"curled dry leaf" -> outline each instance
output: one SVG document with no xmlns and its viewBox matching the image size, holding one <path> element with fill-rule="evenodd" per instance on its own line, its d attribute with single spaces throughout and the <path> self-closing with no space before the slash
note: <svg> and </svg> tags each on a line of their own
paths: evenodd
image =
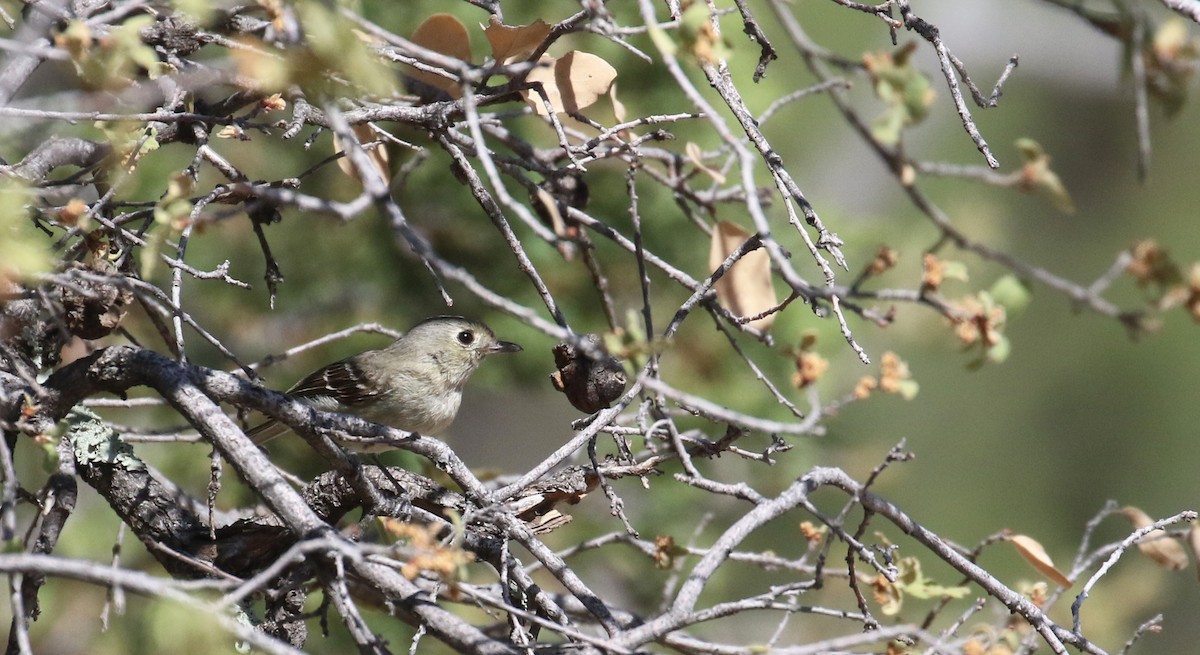
<svg viewBox="0 0 1200 655">
<path fill-rule="evenodd" d="M 882 613 L 887 616 L 893 616 L 899 613 L 902 603 L 903 598 L 902 591 L 898 586 L 891 583 L 882 575 L 878 575 L 871 581 L 872 594 L 873 598 L 880 606 Z"/>
<path fill-rule="evenodd" d="M 505 64 L 526 59 L 539 48 L 551 31 L 551 26 L 540 19 L 528 25 L 520 26 L 505 26 L 498 17 L 492 15 L 489 20 L 489 24 L 483 31 L 491 47 L 494 60 Z"/>
<path fill-rule="evenodd" d="M 614 82 L 611 86 L 609 92 L 609 97 L 611 102 L 615 120 L 619 123 L 626 122 L 627 112 L 625 105 L 619 101 L 617 94 L 617 84 Z"/>
<path fill-rule="evenodd" d="M 430 50 L 467 62 L 472 61 L 472 55 L 469 37 L 466 27 L 454 16 L 447 14 L 435 14 L 424 21 L 417 29 L 411 39 L 413 43 Z M 443 91 L 455 99 L 461 97 L 461 91 L 455 81 L 428 71 L 409 67 L 408 75 L 411 79 L 421 84 Z"/>
<path fill-rule="evenodd" d="M 555 113 L 576 112 L 593 104 L 602 96 L 608 93 L 617 75 L 617 71 L 601 57 L 585 52 L 573 51 L 558 59 L 544 55 L 539 61 L 540 65 L 528 74 L 526 81 L 540 83 Z M 548 115 L 541 95 L 534 88 L 521 91 L 522 98 L 540 115 Z"/>
<path fill-rule="evenodd" d="M 552 194 L 543 188 L 539 187 L 531 194 L 531 203 L 536 212 L 553 230 L 556 236 L 564 239 L 567 235 L 567 226 L 558 207 L 558 203 Z"/>
<path fill-rule="evenodd" d="M 709 176 L 718 184 L 724 184 L 726 180 L 725 176 L 718 170 L 710 167 L 704 163 L 703 153 L 698 145 L 693 142 L 688 142 L 685 146 L 685 152 L 691 162 L 702 172 Z"/>
<path fill-rule="evenodd" d="M 388 153 L 382 143 L 364 148 L 372 164 L 385 180 L 391 180 L 391 175 Z M 352 130 L 355 136 L 362 145 L 376 140 L 373 132 L 369 125 L 365 124 L 352 125 Z M 337 160 L 338 167 L 348 176 L 362 183 L 359 172 L 346 155 Z M 333 147 L 335 152 L 342 152 L 346 149 L 335 132 L 333 138 Z"/>
<path fill-rule="evenodd" d="M 1009 539 L 1021 556 L 1043 575 L 1065 588 L 1069 588 L 1073 584 L 1062 572 L 1057 569 L 1041 544 L 1037 541 L 1025 535 L 1014 535 Z"/>
<path fill-rule="evenodd" d="M 1174 571 L 1186 568 L 1188 564 L 1188 559 L 1185 549 L 1162 529 L 1154 529 L 1137 541 L 1138 550 L 1164 568 Z M 1154 520 L 1145 512 L 1138 507 L 1128 506 L 1120 510 L 1137 530 L 1153 524 Z"/>
<path fill-rule="evenodd" d="M 736 315 L 744 317 L 753 316 L 775 307 L 778 303 L 774 287 L 772 283 L 769 257 L 764 249 L 760 248 L 745 254 L 714 284 L 719 303 Z M 719 221 L 713 228 L 709 261 L 709 268 L 714 271 L 752 235 L 734 223 Z M 771 314 L 750 322 L 750 326 L 760 330 L 768 330 L 773 323 L 775 315 Z"/>
</svg>

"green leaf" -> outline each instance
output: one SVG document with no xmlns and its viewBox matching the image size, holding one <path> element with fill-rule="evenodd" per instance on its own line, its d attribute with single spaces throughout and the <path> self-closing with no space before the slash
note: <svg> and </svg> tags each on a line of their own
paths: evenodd
<svg viewBox="0 0 1200 655">
<path fill-rule="evenodd" d="M 986 356 L 989 361 L 996 363 L 1002 363 L 1009 357 L 1011 350 L 1011 346 L 1010 342 L 1006 336 L 1000 335 L 996 343 L 987 350 Z"/>
<path fill-rule="evenodd" d="M 964 282 L 969 281 L 969 270 L 966 264 L 963 262 L 951 260 L 941 260 L 942 270 L 942 276 L 944 280 L 952 279 Z"/>
<path fill-rule="evenodd" d="M 651 40 L 662 53 L 673 55 L 677 53 L 677 47 L 675 43 L 667 33 L 656 24 L 651 24 L 648 28 L 648 32 Z"/>
<path fill-rule="evenodd" d="M 58 470 L 60 462 L 60 458 L 57 448 L 57 440 L 47 440 L 38 444 L 40 447 L 42 456 L 41 467 L 44 473 L 51 474 Z"/>
<path fill-rule="evenodd" d="M 926 117 L 935 97 L 934 87 L 926 76 L 912 65 L 911 56 L 917 46 L 914 41 L 892 52 L 882 51 L 864 53 L 863 62 L 872 79 L 874 91 L 887 107 L 872 123 L 872 134 L 875 139 L 887 145 L 893 145 L 899 142 L 904 128 L 920 122 Z"/>
<path fill-rule="evenodd" d="M 895 145 L 899 142 L 905 122 L 905 113 L 902 107 L 892 105 L 872 121 L 871 128 L 872 137 L 884 145 Z"/>
<path fill-rule="evenodd" d="M 908 379 L 897 382 L 897 393 L 906 400 L 911 400 L 916 397 L 919 391 L 919 383 L 915 380 Z"/>
<path fill-rule="evenodd" d="M 1032 300 L 1032 289 L 1027 283 L 1013 275 L 1009 274 L 1001 277 L 994 282 L 990 290 L 990 295 L 996 302 L 1005 307 L 1007 316 L 1014 316 L 1025 309 Z"/>
<path fill-rule="evenodd" d="M 710 11 L 708 4 L 696 1 L 686 8 L 681 15 L 679 32 L 685 49 L 703 63 L 714 63 L 719 60 L 728 60 L 732 54 L 732 49 L 724 37 L 711 24 L 717 19 Z"/>
<path fill-rule="evenodd" d="M 388 97 L 394 90 L 395 76 L 352 30 L 350 24 L 337 13 L 319 3 L 302 3 L 295 6 L 313 53 L 323 66 L 344 76 L 357 86 L 374 95 Z"/>
<path fill-rule="evenodd" d="M 21 279 L 33 275 L 50 271 L 53 265 L 53 259 L 45 241 L 44 235 L 35 228 L 26 205 L 30 198 L 26 186 L 12 177 L 0 181 L 0 278 Z"/>
<path fill-rule="evenodd" d="M 1023 137 L 1016 140 L 1015 145 L 1025 163 L 1030 163 L 1045 158 L 1046 155 L 1041 145 L 1036 141 L 1032 139 Z"/>
<path fill-rule="evenodd" d="M 935 94 L 929 79 L 922 74 L 918 73 L 907 78 L 903 87 L 903 104 L 906 110 L 910 123 L 919 123 L 927 116 Z"/>
<path fill-rule="evenodd" d="M 967 595 L 969 588 L 964 586 L 949 587 L 937 584 L 923 574 L 919 560 L 914 557 L 905 557 L 900 560 L 900 574 L 894 585 L 916 598 L 928 599 L 933 598 L 961 598 Z"/>
<path fill-rule="evenodd" d="M 202 25 L 208 25 L 216 12 L 210 0 L 171 0 L 175 7 L 194 18 L 196 22 Z"/>
</svg>

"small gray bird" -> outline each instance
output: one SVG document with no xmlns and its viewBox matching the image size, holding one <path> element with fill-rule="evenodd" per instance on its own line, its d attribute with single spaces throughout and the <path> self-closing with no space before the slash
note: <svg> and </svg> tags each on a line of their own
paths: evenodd
<svg viewBox="0 0 1200 655">
<path fill-rule="evenodd" d="M 489 354 L 521 351 L 520 345 L 498 339 L 486 325 L 460 316 L 434 316 L 419 323 L 387 347 L 363 352 L 316 370 L 291 387 L 286 393 L 321 410 L 353 414 L 374 422 L 425 435 L 438 435 L 452 423 L 460 407 L 463 389 L 469 377 Z M 270 420 L 247 432 L 257 444 L 289 432 L 286 425 Z M 359 450 L 385 450 L 386 446 L 359 448 Z"/>
</svg>

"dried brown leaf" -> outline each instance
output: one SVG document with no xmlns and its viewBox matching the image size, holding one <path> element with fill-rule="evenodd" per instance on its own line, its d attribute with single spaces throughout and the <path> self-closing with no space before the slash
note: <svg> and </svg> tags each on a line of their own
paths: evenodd
<svg viewBox="0 0 1200 655">
<path fill-rule="evenodd" d="M 523 61 L 539 48 L 551 31 L 551 26 L 540 19 L 528 25 L 518 26 L 504 25 L 497 16 L 491 15 L 488 26 L 483 30 L 492 50 L 493 58 L 499 63 L 510 63 L 516 61 Z"/>
<path fill-rule="evenodd" d="M 617 75 L 617 71 L 602 58 L 586 52 L 572 51 L 557 60 L 544 55 L 539 61 L 541 65 L 529 73 L 526 81 L 540 83 L 555 113 L 578 111 L 593 104 L 602 96 L 608 93 Z M 521 91 L 523 99 L 540 115 L 548 115 L 541 95 L 534 88 Z"/>
<path fill-rule="evenodd" d="M 775 307 L 778 303 L 771 277 L 770 261 L 765 249 L 759 248 L 743 256 L 714 284 L 719 303 L 736 315 L 744 317 L 753 316 Z M 734 223 L 720 221 L 713 228 L 708 268 L 715 270 L 752 235 Z M 758 330 L 768 330 L 773 323 L 775 314 L 771 314 L 748 323 Z"/>
<path fill-rule="evenodd" d="M 548 218 L 551 226 L 556 236 L 563 238 L 567 238 L 567 227 L 558 208 L 558 204 L 551 193 L 542 188 L 538 187 L 533 195 L 540 206 L 544 211 L 544 217 Z"/>
<path fill-rule="evenodd" d="M 1182 545 L 1172 538 L 1163 529 L 1154 529 L 1137 541 L 1138 549 L 1145 555 L 1164 568 L 1174 571 L 1186 568 L 1189 561 L 1185 550 Z M 1137 530 L 1153 524 L 1154 520 L 1145 512 L 1138 507 L 1128 506 L 1120 510 Z"/>
<path fill-rule="evenodd" d="M 615 82 L 610 86 L 609 95 L 615 119 L 617 123 L 622 123 L 626 121 L 627 113 L 625 105 L 619 101 L 617 94 L 617 85 Z"/>
<path fill-rule="evenodd" d="M 1037 541 L 1025 535 L 1014 535 L 1009 539 L 1021 556 L 1043 575 L 1063 587 L 1068 588 L 1073 584 L 1062 572 L 1057 569 L 1041 544 Z"/>
<path fill-rule="evenodd" d="M 412 42 L 427 49 L 467 62 L 472 61 L 472 55 L 469 37 L 466 27 L 455 17 L 449 14 L 435 14 L 424 21 L 417 29 L 411 38 Z M 461 96 L 461 91 L 455 81 L 431 72 L 409 67 L 408 76 L 418 82 L 444 91 L 456 99 Z"/>
<path fill-rule="evenodd" d="M 899 612 L 903 599 L 903 594 L 901 589 L 887 580 L 883 575 L 877 575 L 871 583 L 872 593 L 873 598 L 881 607 L 881 612 L 887 616 L 894 616 Z"/>
<path fill-rule="evenodd" d="M 699 146 L 695 143 L 689 141 L 685 146 L 685 152 L 691 162 L 701 171 L 710 177 L 718 184 L 724 184 L 726 180 L 725 176 L 718 170 L 710 167 L 704 163 L 703 154 Z"/>
<path fill-rule="evenodd" d="M 391 180 L 391 175 L 388 152 L 382 143 L 364 148 L 373 166 L 378 170 L 385 180 Z M 352 130 L 359 142 L 365 144 L 377 140 L 371 128 L 366 124 L 352 125 Z M 362 183 L 359 173 L 347 156 L 338 159 L 336 163 L 346 175 Z M 343 152 L 345 148 L 335 132 L 333 138 L 333 147 L 336 152 Z"/>
</svg>

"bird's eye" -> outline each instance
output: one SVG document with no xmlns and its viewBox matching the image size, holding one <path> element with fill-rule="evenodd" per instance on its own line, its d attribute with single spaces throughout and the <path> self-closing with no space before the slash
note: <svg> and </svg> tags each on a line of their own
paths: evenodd
<svg viewBox="0 0 1200 655">
<path fill-rule="evenodd" d="M 474 333 L 468 330 L 464 330 L 459 332 L 456 336 L 457 341 L 462 345 L 467 346 L 471 345 L 475 339 Z"/>
</svg>

